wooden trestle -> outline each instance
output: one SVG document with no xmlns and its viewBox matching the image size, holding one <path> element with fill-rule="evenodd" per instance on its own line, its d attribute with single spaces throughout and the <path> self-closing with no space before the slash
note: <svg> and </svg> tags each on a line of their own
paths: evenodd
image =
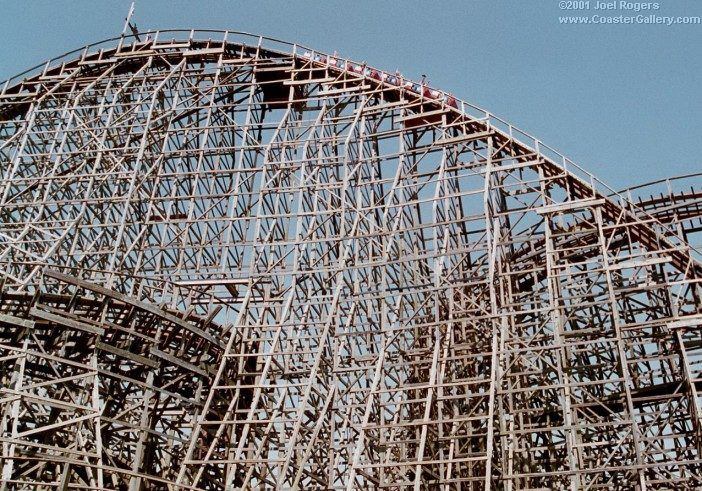
<svg viewBox="0 0 702 491">
<path fill-rule="evenodd" d="M 143 33 L 140 42 L 126 36 L 70 54 L 7 82 L 0 93 L 0 466 L 2 489 L 397 489 L 695 489 L 702 485 L 702 400 L 701 269 L 691 248 L 658 205 L 637 206 L 549 148 L 495 117 L 447 94 L 351 61 L 261 37 L 229 32 Z"/>
</svg>

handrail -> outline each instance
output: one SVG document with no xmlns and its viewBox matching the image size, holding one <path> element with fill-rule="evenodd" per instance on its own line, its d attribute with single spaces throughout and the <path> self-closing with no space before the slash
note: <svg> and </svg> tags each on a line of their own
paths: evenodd
<svg viewBox="0 0 702 491">
<path fill-rule="evenodd" d="M 702 172 L 692 173 L 679 175 L 663 178 L 656 180 L 639 184 L 619 190 L 618 192 L 623 194 L 624 193 L 652 186 L 658 184 L 675 182 L 680 180 L 692 178 L 697 177 L 702 177 Z"/>
</svg>

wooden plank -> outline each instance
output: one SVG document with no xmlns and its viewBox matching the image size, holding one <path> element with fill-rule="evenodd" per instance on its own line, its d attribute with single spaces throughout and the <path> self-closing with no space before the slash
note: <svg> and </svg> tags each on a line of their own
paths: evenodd
<svg viewBox="0 0 702 491">
<path fill-rule="evenodd" d="M 252 280 L 248 278 L 223 278 L 221 279 L 211 279 L 191 280 L 177 281 L 176 284 L 183 287 L 204 286 L 238 285 L 248 285 Z"/>
<path fill-rule="evenodd" d="M 361 109 L 362 113 L 366 115 L 376 113 L 385 112 L 389 110 L 393 110 L 407 105 L 407 101 L 402 100 L 400 101 L 371 106 L 365 106 Z"/>
<path fill-rule="evenodd" d="M 493 131 L 485 131 L 483 132 L 470 133 L 453 137 L 439 139 L 435 141 L 435 145 L 440 145 L 444 146 L 461 143 L 468 143 L 477 140 L 482 140 L 486 138 L 495 134 Z"/>
<path fill-rule="evenodd" d="M 150 348 L 150 353 L 157 357 L 164 359 L 170 363 L 207 378 L 208 373 L 204 370 L 197 366 L 171 355 L 156 348 Z"/>
<path fill-rule="evenodd" d="M 670 256 L 662 256 L 660 257 L 651 258 L 645 259 L 635 259 L 623 261 L 619 263 L 611 264 L 607 267 L 611 270 L 644 267 L 653 265 L 669 263 L 673 260 Z"/>
<path fill-rule="evenodd" d="M 702 315 L 698 314 L 699 315 L 693 315 L 668 323 L 668 327 L 673 330 L 678 329 L 692 327 L 696 328 L 702 326 Z"/>
<path fill-rule="evenodd" d="M 66 283 L 75 285 L 86 289 L 121 301 L 129 305 L 135 306 L 178 325 L 203 338 L 215 345 L 223 348 L 223 343 L 212 335 L 200 329 L 188 322 L 153 305 L 137 300 L 134 298 L 74 277 L 48 269 L 43 274 Z"/>
<path fill-rule="evenodd" d="M 179 43 L 175 43 L 153 44 L 152 43 L 151 49 L 154 50 L 160 50 L 177 49 L 186 48 L 190 47 L 191 44 L 186 42 L 187 43 Z"/>
<path fill-rule="evenodd" d="M 33 307 L 30 311 L 30 314 L 38 318 L 62 325 L 68 327 L 98 335 L 103 335 L 105 331 L 104 329 L 98 327 L 83 323 L 79 321 L 65 317 Z"/>
<path fill-rule="evenodd" d="M 153 56 L 160 53 L 150 50 L 145 50 L 141 51 L 136 51 L 132 52 L 130 51 L 126 52 L 122 52 L 113 54 L 113 57 L 118 58 L 133 58 L 148 57 Z"/>
<path fill-rule="evenodd" d="M 35 325 L 34 321 L 29 319 L 25 319 L 14 316 L 8 314 L 0 313 L 0 323 L 15 326 L 19 326 L 27 328 L 31 328 Z"/>
<path fill-rule="evenodd" d="M 214 48 L 194 49 L 188 50 L 183 52 L 182 55 L 185 57 L 195 56 L 218 55 L 224 52 L 223 46 L 218 48 Z"/>
<path fill-rule="evenodd" d="M 323 96 L 333 96 L 346 93 L 353 92 L 361 91 L 369 89 L 371 87 L 368 85 L 356 85 L 352 86 L 344 87 L 334 89 L 326 90 L 320 90 L 316 95 Z"/>
<path fill-rule="evenodd" d="M 253 62 L 257 58 L 231 58 L 229 59 L 223 59 L 222 58 L 221 63 L 227 65 L 243 65 L 248 64 Z"/>
<path fill-rule="evenodd" d="M 111 58 L 97 59 L 92 60 L 88 59 L 78 62 L 79 67 L 80 66 L 84 66 L 99 65 L 104 64 L 109 65 L 114 64 L 117 60 L 117 58 L 113 57 L 109 57 Z"/>
<path fill-rule="evenodd" d="M 159 363 L 148 358 L 114 346 L 98 341 L 97 340 L 95 347 L 100 350 L 108 352 L 121 357 L 126 358 L 141 364 L 156 369 L 160 367 Z"/>
<path fill-rule="evenodd" d="M 312 84 L 318 84 L 332 82 L 336 80 L 335 78 L 326 77 L 328 78 L 316 79 L 290 80 L 283 80 L 283 84 L 288 86 Z"/>
<path fill-rule="evenodd" d="M 604 205 L 606 201 L 602 198 L 598 199 L 594 198 L 586 199 L 568 201 L 561 203 L 554 204 L 535 208 L 534 211 L 539 214 L 547 214 L 581 209 L 600 206 Z"/>
</svg>

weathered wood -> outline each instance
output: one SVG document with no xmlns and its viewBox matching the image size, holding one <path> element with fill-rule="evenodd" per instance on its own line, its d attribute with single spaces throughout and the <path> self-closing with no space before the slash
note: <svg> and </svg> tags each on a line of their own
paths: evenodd
<svg viewBox="0 0 702 491">
<path fill-rule="evenodd" d="M 448 94 L 362 64 L 242 33 L 145 33 L 138 42 L 125 35 L 110 46 L 92 46 L 73 58 L 59 59 L 4 85 L 0 94 L 0 209 L 6 218 L 0 242 L 0 341 L 1 487 L 79 489 L 506 489 L 693 489 L 702 486 L 702 368 L 702 271 L 689 239 L 702 229 L 702 192 L 666 183 L 618 194 L 561 155 L 496 117 Z"/>
</svg>

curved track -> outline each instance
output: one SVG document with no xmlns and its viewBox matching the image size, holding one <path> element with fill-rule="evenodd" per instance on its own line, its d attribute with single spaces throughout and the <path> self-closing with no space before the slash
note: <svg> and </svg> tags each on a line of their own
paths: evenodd
<svg viewBox="0 0 702 491">
<path fill-rule="evenodd" d="M 700 269 L 687 242 L 658 214 L 617 194 L 559 154 L 500 120 L 445 93 L 362 64 L 261 37 L 210 31 L 202 33 L 155 32 L 85 48 L 7 82 L 0 95 L 0 266 L 4 280 L 0 300 L 1 345 L 2 481 L 7 488 L 174 489 L 290 488 L 607 489 L 694 487 L 700 483 Z"/>
</svg>

